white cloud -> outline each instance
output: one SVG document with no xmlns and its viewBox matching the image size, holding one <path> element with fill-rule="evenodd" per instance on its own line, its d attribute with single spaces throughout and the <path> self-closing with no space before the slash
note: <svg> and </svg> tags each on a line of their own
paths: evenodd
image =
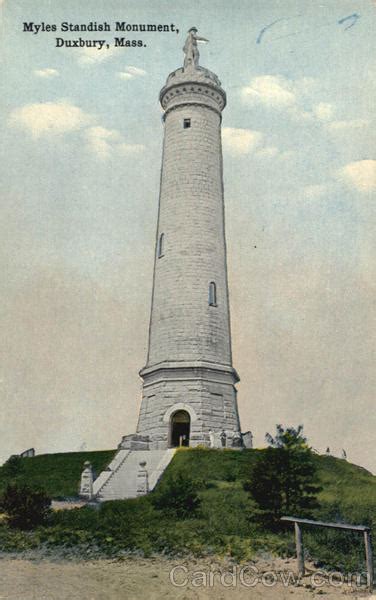
<svg viewBox="0 0 376 600">
<path fill-rule="evenodd" d="M 346 165 L 337 172 L 337 176 L 348 184 L 353 186 L 361 192 L 367 192 L 376 189 L 376 160 L 372 159 L 355 161 Z"/>
<path fill-rule="evenodd" d="M 135 77 L 144 76 L 146 75 L 146 71 L 140 68 L 132 66 L 127 66 L 124 71 L 120 72 L 117 73 L 117 76 L 122 79 L 127 80 L 132 79 Z"/>
<path fill-rule="evenodd" d="M 146 71 L 140 68 L 132 66 L 128 66 L 125 70 L 134 76 L 142 76 L 146 75 Z"/>
<path fill-rule="evenodd" d="M 115 48 L 115 46 L 111 46 L 107 49 L 108 48 L 104 47 L 100 50 L 94 47 L 87 47 L 80 49 L 78 57 L 78 64 L 81 66 L 91 66 L 102 62 L 114 57 L 119 49 Z"/>
<path fill-rule="evenodd" d="M 324 122 L 331 120 L 334 113 L 334 106 L 326 102 L 317 102 L 318 91 L 318 84 L 316 80 L 312 78 L 304 78 L 293 80 L 288 79 L 280 75 L 261 75 L 253 78 L 248 86 L 241 88 L 241 95 L 243 102 L 250 104 L 258 104 L 266 107 L 285 111 L 294 119 L 301 121 L 307 121 L 318 120 Z"/>
<path fill-rule="evenodd" d="M 244 154 L 251 152 L 260 145 L 264 134 L 260 132 L 247 129 L 225 127 L 222 131 L 222 136 L 224 149 L 235 155 Z"/>
<path fill-rule="evenodd" d="M 358 129 L 364 127 L 368 125 L 369 121 L 364 119 L 356 119 L 352 120 L 333 121 L 327 125 L 328 129 L 333 132 L 344 132 L 349 129 Z"/>
<path fill-rule="evenodd" d="M 331 120 L 332 117 L 334 113 L 334 108 L 332 104 L 328 103 L 320 102 L 320 103 L 314 106 L 313 107 L 313 114 L 321 121 L 326 121 Z"/>
<path fill-rule="evenodd" d="M 126 143 L 120 133 L 115 130 L 111 130 L 101 126 L 94 126 L 87 129 L 85 132 L 88 148 L 97 158 L 104 161 L 110 158 L 114 153 L 127 154 L 139 153 L 144 150 L 144 146 L 140 144 L 130 144 Z"/>
<path fill-rule="evenodd" d="M 275 107 L 283 107 L 295 105 L 296 100 L 296 96 L 292 82 L 280 76 L 274 76 L 266 75 L 264 76 L 259 76 L 252 79 L 249 85 L 242 88 L 241 94 L 244 101 L 254 103 L 259 103 Z"/>
<path fill-rule="evenodd" d="M 104 127 L 95 123 L 95 117 L 86 113 L 66 100 L 54 103 L 51 102 L 25 105 L 12 111 L 9 118 L 9 126 L 18 127 L 29 132 L 36 140 L 43 136 L 50 137 L 83 129 L 83 135 L 86 141 L 86 148 L 99 159 L 106 160 L 115 153 L 126 154 L 138 153 L 144 150 L 144 146 L 140 144 L 132 144 L 126 143 L 123 137 L 118 131 Z"/>
<path fill-rule="evenodd" d="M 52 102 L 29 104 L 13 110 L 9 118 L 9 125 L 19 127 L 29 132 L 35 139 L 44 136 L 58 135 L 80 129 L 88 124 L 92 121 L 93 117 L 87 114 L 78 107 L 65 100 L 58 102 Z"/>
<path fill-rule="evenodd" d="M 38 77 L 45 78 L 55 77 L 59 75 L 59 73 L 56 69 L 50 68 L 42 68 L 44 69 L 40 69 L 34 70 L 34 74 Z"/>
<path fill-rule="evenodd" d="M 118 72 L 117 75 L 120 79 L 127 80 L 129 80 L 133 78 L 133 75 L 131 73 L 123 72 Z"/>
<path fill-rule="evenodd" d="M 87 129 L 85 133 L 89 148 L 98 158 L 105 160 L 109 157 L 112 151 L 112 144 L 118 142 L 122 139 L 120 135 L 116 130 L 110 130 L 101 126 L 94 126 Z"/>
</svg>

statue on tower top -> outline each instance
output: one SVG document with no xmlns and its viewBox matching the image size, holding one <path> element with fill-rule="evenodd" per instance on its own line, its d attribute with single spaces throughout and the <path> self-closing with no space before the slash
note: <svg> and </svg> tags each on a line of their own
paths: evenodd
<svg viewBox="0 0 376 600">
<path fill-rule="evenodd" d="M 184 69 L 191 67 L 197 68 L 199 64 L 199 54 L 197 42 L 201 41 L 204 42 L 210 41 L 206 39 L 197 35 L 198 30 L 195 26 L 189 29 L 187 38 L 184 45 L 183 50 L 185 55 L 184 64 Z"/>
</svg>

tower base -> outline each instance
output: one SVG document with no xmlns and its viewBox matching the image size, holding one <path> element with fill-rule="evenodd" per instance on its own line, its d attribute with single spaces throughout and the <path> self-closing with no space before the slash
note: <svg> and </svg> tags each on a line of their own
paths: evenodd
<svg viewBox="0 0 376 600">
<path fill-rule="evenodd" d="M 198 361 L 193 363 L 163 363 L 142 370 L 140 374 L 144 381 L 142 402 L 137 430 L 137 435 L 149 438 L 149 448 L 154 449 L 163 449 L 182 446 L 231 447 L 241 447 L 242 443 L 237 405 L 235 384 L 239 379 L 233 367 Z"/>
</svg>

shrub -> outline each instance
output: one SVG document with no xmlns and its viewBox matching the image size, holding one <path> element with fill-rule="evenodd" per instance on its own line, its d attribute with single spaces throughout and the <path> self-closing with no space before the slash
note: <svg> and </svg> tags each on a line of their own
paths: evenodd
<svg viewBox="0 0 376 600">
<path fill-rule="evenodd" d="M 34 489 L 26 485 L 9 484 L 0 500 L 0 510 L 6 513 L 9 525 L 22 529 L 31 529 L 36 526 L 44 523 L 50 511 L 51 500 L 46 494 L 44 490 L 38 489 Z"/>
<path fill-rule="evenodd" d="M 23 473 L 23 462 L 20 456 L 16 455 L 11 455 L 8 459 L 3 466 L 3 475 L 10 479 L 14 478 Z"/>
<path fill-rule="evenodd" d="M 156 491 L 152 496 L 151 500 L 154 507 L 165 512 L 180 518 L 189 518 L 195 515 L 200 505 L 200 499 L 198 494 L 201 484 L 180 472 L 172 474 L 161 482 Z"/>
</svg>

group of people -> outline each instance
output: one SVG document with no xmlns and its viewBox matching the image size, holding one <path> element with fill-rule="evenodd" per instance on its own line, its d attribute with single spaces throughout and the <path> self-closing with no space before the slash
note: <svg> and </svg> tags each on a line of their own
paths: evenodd
<svg viewBox="0 0 376 600">
<path fill-rule="evenodd" d="M 237 432 L 230 436 L 226 432 L 223 428 L 220 433 L 209 430 L 210 447 L 214 448 L 237 447 L 242 447 L 242 442 L 241 433 Z"/>
</svg>

